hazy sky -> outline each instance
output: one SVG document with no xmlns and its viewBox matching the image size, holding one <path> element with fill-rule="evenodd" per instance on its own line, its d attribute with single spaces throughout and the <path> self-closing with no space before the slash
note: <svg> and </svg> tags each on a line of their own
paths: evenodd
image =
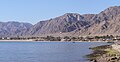
<svg viewBox="0 0 120 62">
<path fill-rule="evenodd" d="M 39 21 L 48 19 L 53 18 L 57 16 L 64 15 L 62 14 L 69 13 L 77 13 L 81 14 L 94 13 L 98 13 L 103 10 L 111 6 L 119 6 L 120 4 L 120 0 L 0 0 L 0 21 L 4 22 L 8 21 L 12 21 L 27 22 L 34 24 L 38 22 Z"/>
</svg>

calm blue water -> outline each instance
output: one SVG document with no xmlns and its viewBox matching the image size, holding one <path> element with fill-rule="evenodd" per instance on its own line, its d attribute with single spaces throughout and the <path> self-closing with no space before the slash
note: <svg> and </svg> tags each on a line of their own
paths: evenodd
<svg viewBox="0 0 120 62">
<path fill-rule="evenodd" d="M 90 47 L 106 44 L 108 43 L 100 42 L 78 42 L 74 43 L 70 42 L 0 42 L 0 62 L 86 62 L 84 57 L 85 55 L 90 53 L 92 51 L 88 49 L 90 48 L 88 47 Z"/>
</svg>

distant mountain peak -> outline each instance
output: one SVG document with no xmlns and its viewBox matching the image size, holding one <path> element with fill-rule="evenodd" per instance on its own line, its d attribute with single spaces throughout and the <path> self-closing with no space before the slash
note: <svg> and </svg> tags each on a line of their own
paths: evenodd
<svg viewBox="0 0 120 62">
<path fill-rule="evenodd" d="M 12 37 L 24 35 L 27 31 L 28 30 L 32 27 L 32 24 L 28 23 L 23 23 L 12 21 L 13 22 L 10 21 L 8 22 L 1 22 L 0 25 L 0 37 L 3 36 L 1 37 L 14 36 Z"/>
<path fill-rule="evenodd" d="M 112 13 L 113 15 L 113 13 L 117 14 L 115 13 L 120 14 L 120 6 L 112 6 L 108 8 L 101 12 L 102 13 L 109 14 L 107 13 Z"/>
<path fill-rule="evenodd" d="M 63 15 L 79 15 L 81 14 L 75 13 L 66 13 Z"/>
<path fill-rule="evenodd" d="M 120 8 L 120 6 L 112 6 L 106 9 L 114 9 L 112 8 L 116 9 L 114 8 Z"/>
</svg>

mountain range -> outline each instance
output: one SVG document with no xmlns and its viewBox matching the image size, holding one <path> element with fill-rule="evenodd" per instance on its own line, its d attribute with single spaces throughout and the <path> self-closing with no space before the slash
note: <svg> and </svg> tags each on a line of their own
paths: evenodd
<svg viewBox="0 0 120 62">
<path fill-rule="evenodd" d="M 100 35 L 120 35 L 120 6 L 112 6 L 97 14 L 85 14 L 81 15 L 76 13 L 67 13 L 63 15 L 58 17 L 52 18 L 48 20 L 41 21 L 34 25 L 33 25 L 29 23 L 13 22 L 0 22 L 0 35 L 1 37 L 6 36 L 45 36 L 49 35 L 56 36 L 85 36 L 89 35 L 93 36 Z"/>
</svg>

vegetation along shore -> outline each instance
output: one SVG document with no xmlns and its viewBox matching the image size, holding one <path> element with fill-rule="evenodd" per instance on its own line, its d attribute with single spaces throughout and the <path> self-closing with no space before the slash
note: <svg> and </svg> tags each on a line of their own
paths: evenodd
<svg viewBox="0 0 120 62">
<path fill-rule="evenodd" d="M 91 48 L 89 49 L 92 49 L 92 53 L 85 56 L 89 59 L 87 60 L 90 60 L 92 62 L 120 62 L 120 53 L 119 49 L 116 49 L 116 46 L 115 47 L 116 43 L 115 43 L 111 45 L 104 45 Z M 117 46 L 118 48 L 118 44 Z M 114 46 L 113 47 L 113 45 L 114 45 Z"/>
</svg>

